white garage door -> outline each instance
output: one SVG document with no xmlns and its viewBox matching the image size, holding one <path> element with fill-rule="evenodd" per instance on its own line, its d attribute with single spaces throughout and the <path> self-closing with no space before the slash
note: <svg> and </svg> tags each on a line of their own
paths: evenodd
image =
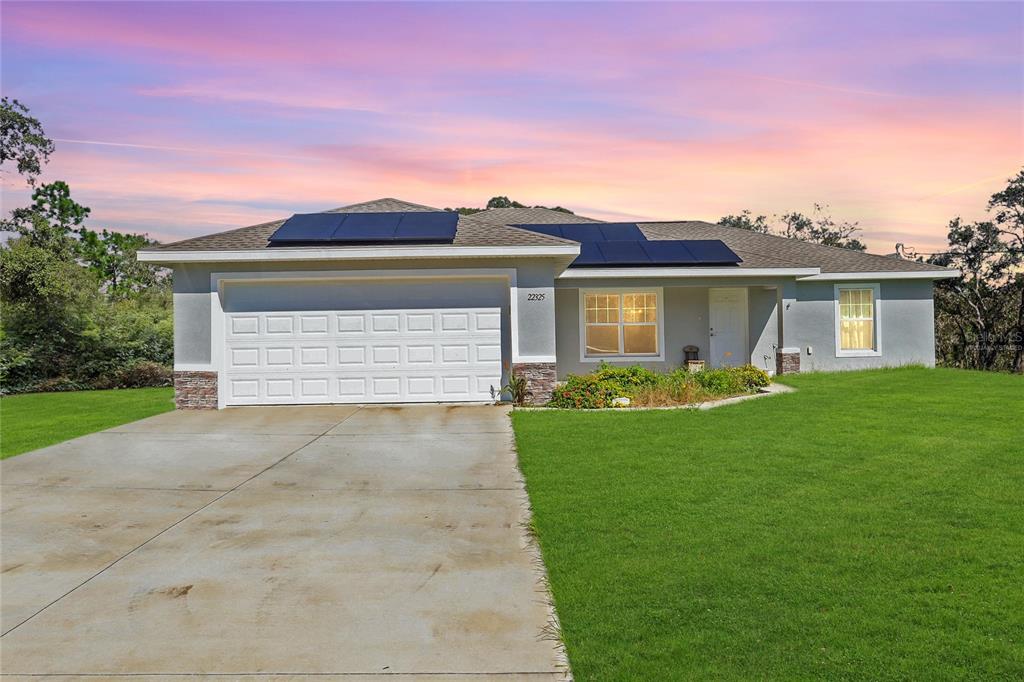
<svg viewBox="0 0 1024 682">
<path fill-rule="evenodd" d="M 269 404 L 480 401 L 492 400 L 491 388 L 500 389 L 501 369 L 500 309 L 496 308 L 457 309 L 271 312 L 226 313 L 225 333 L 226 404 L 230 405 Z"/>
</svg>

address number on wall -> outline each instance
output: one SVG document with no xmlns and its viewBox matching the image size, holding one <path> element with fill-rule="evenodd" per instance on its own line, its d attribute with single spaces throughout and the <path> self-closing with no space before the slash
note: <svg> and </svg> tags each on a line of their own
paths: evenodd
<svg viewBox="0 0 1024 682">
<path fill-rule="evenodd" d="M 545 301 L 546 293 L 527 293 L 527 301 Z"/>
</svg>

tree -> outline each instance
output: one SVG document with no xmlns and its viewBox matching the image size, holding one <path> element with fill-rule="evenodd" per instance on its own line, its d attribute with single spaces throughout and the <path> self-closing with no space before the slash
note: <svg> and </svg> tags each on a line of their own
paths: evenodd
<svg viewBox="0 0 1024 682">
<path fill-rule="evenodd" d="M 74 233 L 78 230 L 91 211 L 72 199 L 69 186 L 64 181 L 55 181 L 41 186 L 33 191 L 32 197 L 33 203 L 29 206 L 12 210 L 10 218 L 0 221 L 0 229 L 16 232 L 26 239 L 32 245 L 60 252 L 70 257 L 75 249 Z"/>
<path fill-rule="evenodd" d="M 137 250 L 158 243 L 143 235 L 117 232 L 104 229 L 99 233 L 83 227 L 77 231 L 80 238 L 77 247 L 77 251 L 82 261 L 98 278 L 107 294 L 115 298 L 124 298 L 155 286 L 166 280 L 166 270 L 138 261 L 136 257 Z"/>
<path fill-rule="evenodd" d="M 521 208 L 526 208 L 526 206 L 516 201 L 511 200 L 506 196 L 499 196 L 491 198 L 487 203 L 485 208 L 490 209 Z"/>
<path fill-rule="evenodd" d="M 0 166 L 10 161 L 15 162 L 18 174 L 25 176 L 30 186 L 34 186 L 35 181 L 54 149 L 53 142 L 45 136 L 41 123 L 35 118 L 28 115 L 29 109 L 16 99 L 4 97 L 0 101 Z"/>
<path fill-rule="evenodd" d="M 43 379 L 75 374 L 77 361 L 83 353 L 82 340 L 91 323 L 99 301 L 97 282 L 89 271 L 61 254 L 33 244 L 26 237 L 16 237 L 0 249 L 0 295 L 4 303 L 0 310 L 2 341 L 0 345 L 0 381 L 5 391 L 36 387 L 37 382 Z"/>
<path fill-rule="evenodd" d="M 520 208 L 531 208 L 531 207 L 511 199 L 506 196 L 497 196 L 492 198 L 486 203 L 486 208 L 460 207 L 454 209 L 450 208 L 445 208 L 446 211 L 453 211 L 463 215 L 471 215 L 489 209 Z M 541 205 L 534 205 L 532 208 L 538 208 L 556 211 L 574 215 L 573 211 L 561 206 L 549 207 Z"/>
<path fill-rule="evenodd" d="M 988 204 L 994 220 L 971 223 L 956 218 L 949 223 L 947 251 L 931 256 L 927 262 L 960 269 L 962 277 L 935 283 L 938 353 L 946 364 L 979 369 L 1008 369 L 1024 373 L 1024 170 L 1009 180 L 1006 188 L 992 196 Z"/>
<path fill-rule="evenodd" d="M 827 212 L 828 206 L 815 203 L 811 216 L 796 212 L 774 215 L 770 218 L 764 215 L 753 216 L 750 210 L 744 210 L 738 215 L 729 215 L 720 219 L 719 224 L 766 234 L 771 234 L 824 245 L 860 251 L 866 251 L 866 245 L 854 236 L 859 230 L 858 223 L 849 221 L 836 222 Z"/>
<path fill-rule="evenodd" d="M 719 224 L 725 226 L 738 228 L 760 233 L 767 234 L 771 234 L 771 228 L 768 222 L 768 217 L 764 215 L 760 215 L 753 217 L 750 210 L 743 210 L 740 215 L 731 215 L 725 216 L 720 219 Z"/>
</svg>

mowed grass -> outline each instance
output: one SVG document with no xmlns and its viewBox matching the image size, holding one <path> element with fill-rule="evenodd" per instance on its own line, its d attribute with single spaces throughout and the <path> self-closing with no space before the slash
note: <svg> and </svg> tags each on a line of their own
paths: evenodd
<svg viewBox="0 0 1024 682">
<path fill-rule="evenodd" d="M 629 680 L 788 679 L 879 680 L 1024 679 L 1024 377 L 950 370 L 906 369 L 785 377 L 799 391 L 707 411 L 658 411 L 638 413 L 514 412 L 513 417 L 519 454 L 572 668 L 578 680 Z"/>
<path fill-rule="evenodd" d="M 132 389 L 28 394 L 0 398 L 0 459 L 5 458 L 174 409 L 172 388 Z"/>
</svg>

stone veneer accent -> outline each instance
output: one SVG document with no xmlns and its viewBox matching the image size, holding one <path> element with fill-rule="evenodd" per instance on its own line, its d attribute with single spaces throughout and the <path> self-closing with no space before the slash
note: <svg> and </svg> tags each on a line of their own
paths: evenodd
<svg viewBox="0 0 1024 682">
<path fill-rule="evenodd" d="M 776 374 L 779 375 L 796 373 L 800 373 L 800 350 L 797 348 L 783 348 L 776 351 Z"/>
<path fill-rule="evenodd" d="M 175 392 L 175 404 L 178 409 L 216 409 L 218 405 L 218 372 L 206 371 L 175 371 L 173 375 Z"/>
<path fill-rule="evenodd" d="M 527 396 L 524 404 L 531 405 L 544 405 L 550 400 L 557 381 L 556 363 L 519 363 L 512 366 L 513 373 L 526 379 L 527 387 Z"/>
</svg>

